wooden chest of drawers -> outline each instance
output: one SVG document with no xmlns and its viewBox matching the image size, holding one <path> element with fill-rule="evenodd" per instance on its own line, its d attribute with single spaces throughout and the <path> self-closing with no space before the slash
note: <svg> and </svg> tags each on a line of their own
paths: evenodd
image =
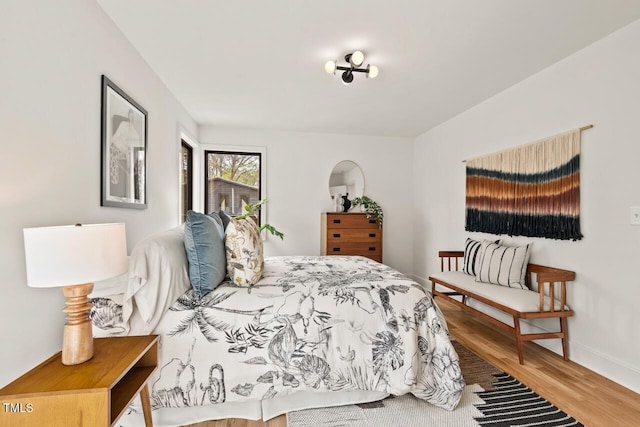
<svg viewBox="0 0 640 427">
<path fill-rule="evenodd" d="M 382 229 L 375 218 L 367 218 L 364 213 L 355 212 L 337 213 L 322 213 L 321 220 L 321 249 L 322 255 L 359 255 L 367 257 L 382 263 Z"/>
</svg>

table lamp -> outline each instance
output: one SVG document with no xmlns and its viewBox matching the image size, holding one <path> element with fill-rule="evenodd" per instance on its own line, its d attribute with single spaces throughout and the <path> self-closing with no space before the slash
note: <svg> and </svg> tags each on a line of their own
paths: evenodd
<svg viewBox="0 0 640 427">
<path fill-rule="evenodd" d="M 27 284 L 31 287 L 63 287 L 63 294 L 67 298 L 66 307 L 63 311 L 68 315 L 64 329 L 62 359 L 63 365 L 74 365 L 82 363 L 93 357 L 93 338 L 91 321 L 89 316 L 92 304 L 87 295 L 93 291 L 93 282 L 121 275 L 127 271 L 127 259 L 125 225 L 121 223 L 115 224 L 97 224 L 31 228 L 24 228 L 24 237 L 27 277 Z"/>
</svg>

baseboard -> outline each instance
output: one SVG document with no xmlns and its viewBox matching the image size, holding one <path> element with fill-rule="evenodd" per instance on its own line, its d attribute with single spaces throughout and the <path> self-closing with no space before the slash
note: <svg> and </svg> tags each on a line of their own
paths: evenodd
<svg viewBox="0 0 640 427">
<path fill-rule="evenodd" d="M 619 360 L 596 349 L 590 347 L 579 342 L 572 341 L 570 334 L 569 343 L 569 348 L 570 360 L 611 380 L 637 393 L 640 393 L 640 369 L 625 362 Z M 511 316 L 507 315 L 484 304 L 476 302 L 476 307 L 490 315 L 511 324 Z M 559 355 L 562 355 L 562 348 L 560 340 L 536 340 L 535 343 Z M 543 327 L 538 323 L 533 325 L 530 321 L 522 320 L 523 333 L 532 333 L 555 332 L 549 329 Z M 430 290 L 431 284 L 429 280 L 416 275 L 412 275 L 413 280 Z"/>
<path fill-rule="evenodd" d="M 570 359 L 574 362 L 583 366 L 609 379 L 614 382 L 635 392 L 640 394 L 640 371 L 638 368 L 604 353 L 578 342 L 573 342 L 569 339 L 570 355 Z M 540 343 L 539 344 L 547 348 L 547 346 Z"/>
<path fill-rule="evenodd" d="M 413 280 L 425 287 L 430 288 L 430 282 L 427 278 L 423 278 L 412 274 L 411 277 Z"/>
</svg>

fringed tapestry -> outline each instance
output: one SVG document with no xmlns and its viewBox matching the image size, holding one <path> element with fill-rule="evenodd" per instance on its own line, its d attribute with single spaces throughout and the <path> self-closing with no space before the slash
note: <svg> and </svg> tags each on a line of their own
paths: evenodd
<svg viewBox="0 0 640 427">
<path fill-rule="evenodd" d="M 516 235 L 567 240 L 578 240 L 582 238 L 579 216 L 580 200 L 580 180 L 579 167 L 581 128 L 537 142 L 501 152 L 467 160 L 466 165 L 466 230 L 496 234 Z"/>
</svg>

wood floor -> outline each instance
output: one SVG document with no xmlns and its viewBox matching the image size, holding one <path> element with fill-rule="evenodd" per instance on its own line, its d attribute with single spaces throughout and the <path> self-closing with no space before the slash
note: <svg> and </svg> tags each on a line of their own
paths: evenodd
<svg viewBox="0 0 640 427">
<path fill-rule="evenodd" d="M 640 426 L 640 395 L 613 382 L 573 362 L 565 362 L 561 357 L 533 343 L 528 342 L 524 343 L 525 366 L 519 366 L 513 337 L 502 330 L 438 298 L 438 303 L 446 317 L 451 334 L 460 342 L 496 366 L 512 375 L 542 396 L 589 427 L 627 427 Z M 205 422 L 191 425 L 191 427 L 286 427 L 286 419 L 284 415 L 266 422 L 237 419 Z"/>
</svg>

